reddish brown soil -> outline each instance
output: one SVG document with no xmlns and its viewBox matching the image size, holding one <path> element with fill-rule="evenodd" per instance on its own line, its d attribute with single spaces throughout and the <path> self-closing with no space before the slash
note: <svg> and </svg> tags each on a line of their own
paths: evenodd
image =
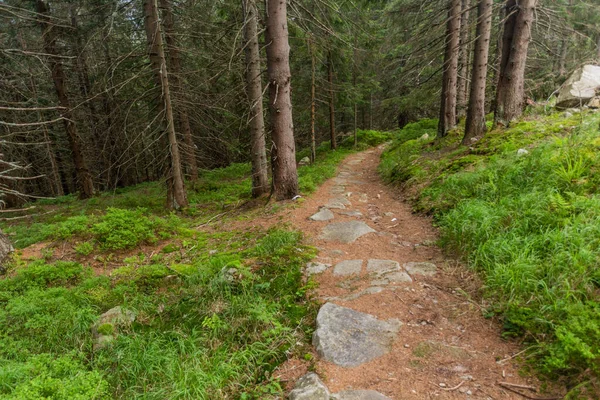
<svg viewBox="0 0 600 400">
<path fill-rule="evenodd" d="M 371 258 L 395 260 L 401 264 L 413 261 L 428 261 L 436 264 L 440 269 L 434 277 L 413 276 L 414 283 L 394 285 L 396 289 L 363 296 L 351 301 L 333 300 L 337 304 L 374 315 L 380 318 L 396 318 L 404 323 L 389 354 L 354 368 L 345 368 L 320 360 L 315 363 L 316 370 L 333 392 L 350 389 L 369 389 L 378 391 L 394 399 L 521 399 L 525 398 L 498 386 L 499 381 L 541 388 L 542 384 L 534 378 L 522 373 L 522 366 L 514 356 L 522 350 L 518 344 L 501 338 L 501 328 L 496 321 L 482 317 L 482 310 L 485 306 L 479 295 L 481 285 L 474 274 L 455 260 L 447 259 L 434 243 L 438 236 L 429 218 L 413 214 L 400 194 L 382 184 L 376 170 L 382 150 L 378 149 L 350 156 L 338 170 L 351 181 L 364 181 L 346 185 L 345 193 L 353 205 L 347 209 L 360 211 L 364 217 L 358 218 L 341 215 L 339 210 L 334 210 L 334 221 L 316 222 L 307 219 L 332 198 L 339 196 L 330 192 L 337 179 L 331 179 L 298 206 L 281 212 L 280 218 L 258 219 L 243 225 L 269 226 L 278 221 L 288 222 L 306 234 L 306 241 L 319 249 L 318 261 L 334 265 L 342 260 Z M 366 260 L 360 278 L 333 277 L 332 268 L 315 278 L 318 282 L 317 295 L 324 303 L 329 296 L 343 297 L 370 286 L 365 271 Z M 331 222 L 351 221 L 361 219 L 378 232 L 365 235 L 352 244 L 343 244 L 323 241 L 318 238 L 324 226 Z M 308 369 L 308 363 L 294 358 L 279 369 L 278 374 L 289 386 Z M 531 398 L 555 397 L 522 390 Z M 367 194 L 368 202 L 358 201 L 362 194 Z"/>
</svg>

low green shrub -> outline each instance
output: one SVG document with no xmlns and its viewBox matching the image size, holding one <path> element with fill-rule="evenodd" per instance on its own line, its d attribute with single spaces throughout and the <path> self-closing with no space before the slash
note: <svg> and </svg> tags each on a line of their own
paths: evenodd
<svg viewBox="0 0 600 400">
<path fill-rule="evenodd" d="M 492 131 L 469 149 L 456 145 L 461 136 L 455 132 L 441 142 L 430 140 L 410 140 L 396 143 L 386 153 L 380 170 L 387 180 L 423 187 L 416 197 L 415 208 L 434 214 L 441 229 L 441 242 L 448 251 L 461 255 L 484 276 L 487 295 L 494 299 L 492 308 L 486 312 L 502 316 L 507 336 L 523 336 L 534 341 L 536 350 L 533 359 L 538 368 L 551 376 L 576 376 L 588 370 L 600 374 L 600 327 L 599 310 L 600 270 L 597 266 L 600 241 L 600 179 L 597 171 L 600 164 L 600 135 L 597 129 L 600 116 L 592 114 L 584 115 L 584 123 L 575 127 L 575 119 L 555 116 L 537 117 L 523 121 L 504 131 Z M 518 155 L 517 150 L 526 147 L 528 151 Z"/>
</svg>

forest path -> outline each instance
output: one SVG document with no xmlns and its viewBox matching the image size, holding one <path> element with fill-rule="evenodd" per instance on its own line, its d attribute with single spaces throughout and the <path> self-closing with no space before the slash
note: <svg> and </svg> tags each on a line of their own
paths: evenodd
<svg viewBox="0 0 600 400">
<path fill-rule="evenodd" d="M 305 233 L 308 242 L 319 249 L 318 257 L 306 270 L 318 283 L 317 296 L 322 303 L 332 303 L 352 310 L 329 306 L 320 310 L 314 344 L 318 345 L 316 371 L 332 393 L 349 390 L 374 390 L 392 399 L 520 399 L 524 398 L 500 386 L 500 382 L 539 387 L 540 383 L 533 378 L 520 376 L 513 356 L 521 350 L 517 344 L 502 339 L 500 326 L 493 320 L 483 318 L 480 303 L 468 296 L 477 292 L 481 286 L 474 274 L 456 261 L 445 258 L 435 243 L 437 235 L 430 219 L 412 213 L 410 206 L 399 197 L 398 193 L 381 182 L 377 170 L 383 146 L 350 156 L 340 166 L 336 177 L 329 180 L 297 208 L 285 211 L 282 219 Z M 306 371 L 306 362 L 291 359 L 276 372 L 285 381 L 293 383 Z M 362 312 L 377 317 L 378 322 L 367 316 L 367 323 L 380 325 L 364 328 Z M 357 399 L 381 398 L 372 393 L 364 392 Z M 518 389 L 523 391 L 536 399 L 534 392 Z"/>
</svg>

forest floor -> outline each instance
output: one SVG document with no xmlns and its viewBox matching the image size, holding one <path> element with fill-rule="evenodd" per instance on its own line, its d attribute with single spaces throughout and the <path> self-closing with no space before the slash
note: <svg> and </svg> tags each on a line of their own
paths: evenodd
<svg viewBox="0 0 600 400">
<path fill-rule="evenodd" d="M 535 378 L 523 372 L 523 363 L 518 361 L 521 349 L 518 343 L 501 338 L 502 328 L 496 319 L 487 319 L 482 315 L 486 306 L 480 295 L 481 283 L 475 274 L 458 261 L 444 257 L 436 242 L 438 236 L 430 218 L 414 214 L 398 192 L 382 183 L 377 171 L 383 147 L 349 156 L 342 164 L 335 178 L 330 179 L 296 208 L 283 210 L 278 218 L 258 219 L 241 223 L 236 229 L 260 226 L 266 228 L 281 220 L 289 222 L 293 228 L 302 231 L 308 244 L 318 248 L 317 262 L 333 266 L 345 260 L 363 260 L 359 274 L 336 276 L 333 267 L 311 277 L 317 282 L 316 295 L 320 303 L 331 302 L 384 320 L 397 318 L 402 324 L 388 353 L 356 367 L 347 368 L 323 360 L 318 356 L 291 359 L 274 373 L 291 389 L 295 381 L 310 370 L 316 371 L 332 392 L 347 390 L 375 390 L 393 399 L 467 398 L 480 399 L 505 399 L 538 398 L 534 391 L 513 386 L 501 386 L 503 382 L 524 387 L 548 388 Z M 437 272 L 431 276 L 412 274 L 412 283 L 375 282 L 377 290 L 365 290 L 373 285 L 373 274 L 366 270 L 367 260 L 392 260 L 401 265 L 412 262 L 427 262 L 437 265 Z M 350 243 L 322 239 L 322 232 L 329 223 L 362 221 L 375 230 Z M 348 199 L 344 209 L 333 209 L 334 219 L 327 221 L 313 221 L 308 218 L 328 204 L 336 203 L 341 197 Z M 523 397 L 509 389 L 524 391 Z"/>
</svg>

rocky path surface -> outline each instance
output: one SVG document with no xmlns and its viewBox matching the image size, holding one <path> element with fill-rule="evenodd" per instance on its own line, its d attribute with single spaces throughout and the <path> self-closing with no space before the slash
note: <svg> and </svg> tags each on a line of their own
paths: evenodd
<svg viewBox="0 0 600 400">
<path fill-rule="evenodd" d="M 346 399 L 361 400 L 408 399 L 525 399 L 511 390 L 516 388 L 533 398 L 537 396 L 534 391 L 513 386 L 501 386 L 503 382 L 516 385 L 539 387 L 539 382 L 519 375 L 515 356 L 520 350 L 516 344 L 503 340 L 498 324 L 482 316 L 480 302 L 471 298 L 480 286 L 473 274 L 455 261 L 445 259 L 436 245 L 437 234 L 429 219 L 412 214 L 410 207 L 381 182 L 376 171 L 382 148 L 350 156 L 340 168 L 337 175 L 286 216 L 320 250 L 317 259 L 306 267 L 306 273 L 318 281 L 318 296 L 323 305 L 318 314 L 313 342 L 317 356 L 316 373 L 306 374 L 306 366 L 300 360 L 291 360 L 278 371 L 283 379 L 297 384 L 288 396 L 292 400 L 313 400 Z"/>
</svg>

